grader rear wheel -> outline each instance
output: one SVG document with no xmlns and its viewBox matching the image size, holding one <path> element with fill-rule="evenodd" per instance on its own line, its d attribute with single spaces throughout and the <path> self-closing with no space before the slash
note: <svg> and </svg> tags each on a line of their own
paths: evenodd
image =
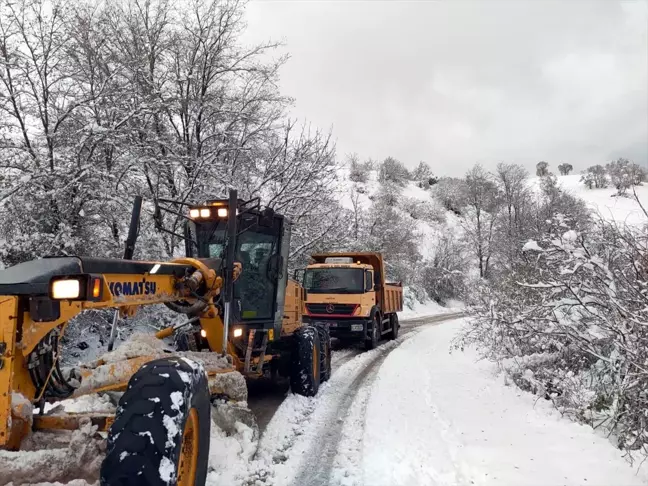
<svg viewBox="0 0 648 486">
<path fill-rule="evenodd" d="M 320 374 L 321 382 L 328 381 L 332 373 L 332 351 L 331 338 L 328 329 L 323 326 L 316 326 L 319 334 L 321 355 L 320 356 Z"/>
<path fill-rule="evenodd" d="M 209 448 L 210 414 L 211 406 L 206 376 L 202 368 L 190 361 L 182 358 L 171 358 L 152 361 L 146 364 L 131 378 L 127 390 L 121 398 L 114 422 L 109 431 L 106 456 L 101 468 L 101 486 L 166 486 L 170 485 L 187 486 L 205 485 L 208 464 Z"/>
</svg>

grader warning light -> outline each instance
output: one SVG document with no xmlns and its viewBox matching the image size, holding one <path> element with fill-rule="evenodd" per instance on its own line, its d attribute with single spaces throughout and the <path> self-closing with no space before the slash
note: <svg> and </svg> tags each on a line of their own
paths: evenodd
<svg viewBox="0 0 648 486">
<path fill-rule="evenodd" d="M 100 279 L 96 278 L 94 280 L 93 278 L 92 293 L 92 297 L 96 299 L 100 298 L 101 292 L 101 285 L 102 283 Z"/>
</svg>

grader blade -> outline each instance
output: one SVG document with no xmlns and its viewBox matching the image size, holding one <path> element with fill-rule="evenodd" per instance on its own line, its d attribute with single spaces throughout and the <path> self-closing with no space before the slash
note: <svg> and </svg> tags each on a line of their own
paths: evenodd
<svg viewBox="0 0 648 486">
<path fill-rule="evenodd" d="M 247 400 L 247 388 L 244 376 L 235 369 L 228 358 L 215 353 L 185 352 L 179 352 L 171 350 L 161 341 L 150 335 L 142 334 L 136 334 L 114 351 L 106 353 L 97 360 L 81 368 L 80 373 L 82 378 L 80 386 L 76 389 L 73 396 L 78 397 L 90 393 L 114 391 L 124 391 L 130 378 L 139 369 L 149 362 L 159 358 L 182 357 L 202 365 L 207 375 L 209 388 L 212 395 L 224 395 L 230 400 L 238 402 Z"/>
</svg>

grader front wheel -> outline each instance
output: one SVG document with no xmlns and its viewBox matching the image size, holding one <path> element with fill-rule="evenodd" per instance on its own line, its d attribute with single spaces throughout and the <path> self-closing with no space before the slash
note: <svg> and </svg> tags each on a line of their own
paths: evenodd
<svg viewBox="0 0 648 486">
<path fill-rule="evenodd" d="M 130 380 L 127 390 L 121 398 L 115 419 L 108 435 L 107 454 L 101 469 L 101 486 L 171 486 L 204 486 L 207 473 L 209 452 L 210 404 L 207 380 L 202 368 L 188 360 L 180 358 L 171 358 L 152 361 L 143 366 Z"/>
</svg>

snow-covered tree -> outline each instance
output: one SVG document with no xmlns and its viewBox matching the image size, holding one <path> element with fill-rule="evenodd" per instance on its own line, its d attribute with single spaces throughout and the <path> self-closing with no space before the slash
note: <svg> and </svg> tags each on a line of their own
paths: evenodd
<svg viewBox="0 0 648 486">
<path fill-rule="evenodd" d="M 448 232 L 439 235 L 432 241 L 430 247 L 433 257 L 425 263 L 422 269 L 422 284 L 428 295 L 437 302 L 445 303 L 450 299 L 462 298 L 466 289 L 466 275 L 469 264 L 462 244 L 454 233 Z"/>
<path fill-rule="evenodd" d="M 548 175 L 549 171 L 548 166 L 549 168 L 549 166 L 548 162 L 542 161 L 536 164 L 536 175 L 541 177 L 544 176 Z"/>
<path fill-rule="evenodd" d="M 404 165 L 403 163 L 392 157 L 387 157 L 380 166 L 379 171 L 379 181 L 386 183 L 392 183 L 400 185 L 404 185 L 410 177 L 410 173 Z"/>
<path fill-rule="evenodd" d="M 293 253 L 296 259 L 315 244 L 337 235 L 341 209 L 333 194 L 338 169 L 331 135 L 301 126 L 283 116 L 290 100 L 277 90 L 277 76 L 284 59 L 271 60 L 274 42 L 245 46 L 239 41 L 243 28 L 243 3 L 236 0 L 169 0 L 65 3 L 58 0 L 24 0 L 0 4 L 0 108 L 5 115 L 0 130 L 0 229 L 5 237 L 0 244 L 0 257 L 5 265 L 48 254 L 84 254 L 120 256 L 133 195 L 145 196 L 137 257 L 165 258 L 181 250 L 183 240 L 160 230 L 164 228 L 180 234 L 184 218 L 156 210 L 156 201 L 162 198 L 188 202 L 198 202 L 225 195 L 228 187 L 238 188 L 242 198 L 256 197 L 295 220 Z M 184 206 L 175 205 L 176 212 L 185 212 Z"/>
<path fill-rule="evenodd" d="M 463 226 L 470 243 L 470 248 L 476 258 L 481 278 L 487 278 L 490 273 L 491 260 L 496 250 L 494 245 L 496 233 L 496 224 L 501 212 L 501 198 L 491 174 L 485 171 L 481 165 L 477 164 L 466 174 L 464 189 L 465 199 L 468 209 L 464 215 Z"/>
<path fill-rule="evenodd" d="M 422 181 L 429 180 L 433 175 L 431 167 L 425 161 L 420 161 L 416 168 L 412 172 L 412 177 L 418 181 Z"/>
<path fill-rule="evenodd" d="M 590 189 L 595 188 L 604 188 L 608 186 L 609 181 L 608 181 L 606 169 L 601 165 L 595 165 L 586 169 L 582 174 L 580 180 L 582 183 Z"/>
<path fill-rule="evenodd" d="M 629 167 L 629 172 L 633 185 L 640 185 L 648 179 L 648 174 L 647 170 L 642 167 L 638 164 L 632 162 Z"/>
<path fill-rule="evenodd" d="M 639 165 L 631 162 L 626 159 L 620 158 L 615 161 L 611 162 L 606 165 L 606 169 L 613 186 L 617 189 L 617 195 L 624 195 L 631 186 L 641 184 L 646 178 L 646 171 Z"/>
<path fill-rule="evenodd" d="M 415 226 L 411 224 L 400 209 L 393 201 L 393 194 L 387 191 L 378 196 L 365 216 L 364 234 L 361 248 L 370 251 L 380 251 L 383 255 L 386 263 L 388 275 L 390 279 L 401 281 L 408 285 L 416 276 L 415 268 L 421 258 L 418 246 L 420 238 L 416 231 Z"/>
<path fill-rule="evenodd" d="M 349 168 L 349 176 L 350 180 L 354 182 L 358 182 L 362 183 L 367 182 L 368 178 L 368 171 L 365 165 L 361 163 L 358 154 L 354 153 L 347 156 L 347 164 Z"/>
<path fill-rule="evenodd" d="M 458 215 L 462 213 L 463 208 L 465 208 L 466 204 L 465 193 L 466 195 L 465 181 L 458 178 L 442 177 L 436 185 L 432 189 L 433 196 L 449 211 L 451 211 Z"/>
<path fill-rule="evenodd" d="M 573 166 L 568 163 L 564 163 L 557 166 L 561 175 L 569 175 L 569 173 L 573 170 Z"/>
<path fill-rule="evenodd" d="M 617 190 L 617 194 L 622 195 L 626 193 L 627 189 L 633 185 L 634 179 L 630 171 L 630 162 L 626 159 L 619 158 L 615 161 L 611 162 L 606 165 L 606 170 L 610 178 L 612 184 Z"/>
<path fill-rule="evenodd" d="M 506 229 L 509 234 L 513 234 L 517 231 L 519 231 L 522 224 L 524 208 L 530 196 L 530 191 L 528 185 L 528 172 L 522 165 L 500 163 L 497 167 L 495 175 L 497 184 L 502 195 L 503 202 L 506 210 Z"/>
<path fill-rule="evenodd" d="M 418 165 L 412 172 L 411 177 L 416 181 L 418 186 L 422 188 L 426 189 L 434 185 L 439 181 L 438 177 L 434 177 L 431 167 L 425 162 L 421 161 Z"/>
</svg>

